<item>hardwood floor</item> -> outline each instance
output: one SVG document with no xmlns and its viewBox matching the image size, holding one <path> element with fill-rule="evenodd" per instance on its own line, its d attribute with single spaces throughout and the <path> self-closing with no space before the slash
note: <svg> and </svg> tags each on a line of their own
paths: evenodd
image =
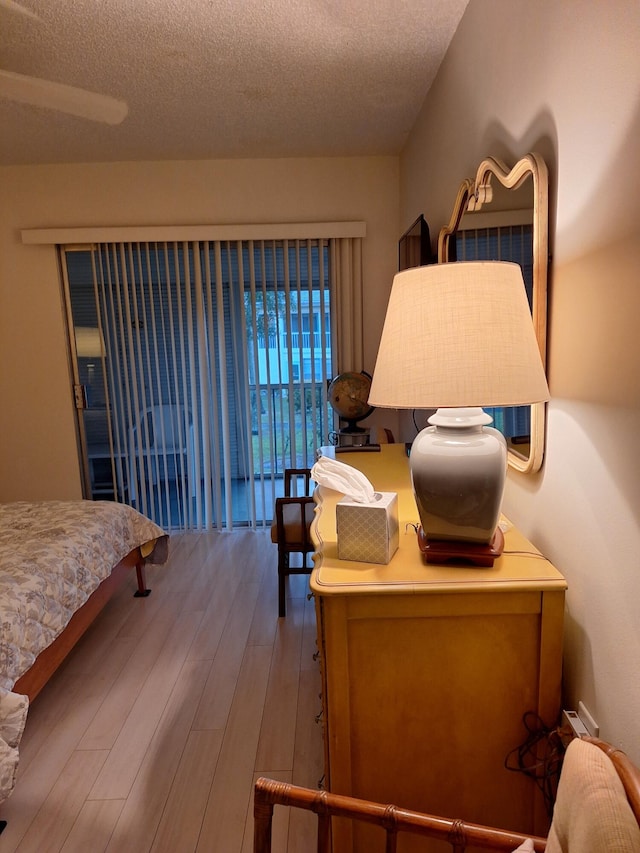
<svg viewBox="0 0 640 853">
<path fill-rule="evenodd" d="M 260 774 L 316 788 L 323 773 L 322 731 L 315 719 L 320 711 L 320 675 L 316 652 L 314 602 L 306 600 L 308 577 L 290 576 L 286 618 L 278 620 L 276 550 L 267 533 L 246 531 L 230 533 L 186 533 L 172 536 L 169 563 L 146 569 L 151 596 L 134 600 L 135 578 L 107 607 L 32 705 L 20 749 L 21 758 L 15 791 L 0 807 L 0 817 L 9 823 L 0 838 L 0 852 L 129 853 L 249 853 L 252 849 L 253 782 Z M 301 853 L 315 848 L 315 816 L 276 808 L 273 852 Z"/>
</svg>

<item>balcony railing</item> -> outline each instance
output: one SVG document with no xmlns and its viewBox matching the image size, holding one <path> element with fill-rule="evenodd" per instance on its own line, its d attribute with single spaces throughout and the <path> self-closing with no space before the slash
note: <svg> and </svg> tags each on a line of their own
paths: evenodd
<svg viewBox="0 0 640 853">
<path fill-rule="evenodd" d="M 276 349 L 279 347 L 285 351 L 290 344 L 292 349 L 303 349 L 307 350 L 324 348 L 329 349 L 331 345 L 331 337 L 330 330 L 327 330 L 324 335 L 324 340 L 321 332 L 292 332 L 289 337 L 286 333 L 278 334 L 271 334 L 266 338 L 267 342 L 266 348 L 271 349 Z M 259 346 L 265 348 L 265 335 L 258 335 Z"/>
</svg>

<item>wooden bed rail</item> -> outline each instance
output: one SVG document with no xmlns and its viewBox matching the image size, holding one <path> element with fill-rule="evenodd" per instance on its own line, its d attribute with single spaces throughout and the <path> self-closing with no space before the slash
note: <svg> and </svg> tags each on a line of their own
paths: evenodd
<svg viewBox="0 0 640 853">
<path fill-rule="evenodd" d="M 385 853 L 395 853 L 398 833 L 403 832 L 448 842 L 454 853 L 463 853 L 467 846 L 508 853 L 515 850 L 528 836 L 508 831 L 416 812 L 410 810 L 297 786 L 261 777 L 256 782 L 254 792 L 254 853 L 271 853 L 271 831 L 274 805 L 279 804 L 304 809 L 315 813 L 318 817 L 317 853 L 331 853 L 331 819 L 335 816 L 378 825 L 386 831 Z M 617 774 L 636 822 L 640 826 L 640 770 L 620 749 L 598 738 L 586 737 L 583 740 L 597 747 L 608 756 Z M 577 825 L 576 813 L 584 821 L 585 816 L 579 809 L 583 808 L 584 797 L 576 801 L 580 807 L 569 814 L 565 803 L 560 823 L 566 833 L 568 824 Z M 630 830 L 621 812 L 618 812 L 621 821 L 616 831 L 626 839 Z M 546 839 L 533 836 L 534 851 L 546 850 Z M 583 773 L 583 766 L 575 763 L 585 758 L 574 759 L 572 770 L 573 776 Z M 602 813 L 596 808 L 593 819 L 597 822 L 602 819 Z M 602 782 L 595 772 L 595 787 L 589 793 L 593 793 Z M 637 849 L 637 845 L 626 846 L 621 842 L 619 849 Z M 587 807 L 588 812 L 598 798 L 592 796 Z"/>
<path fill-rule="evenodd" d="M 137 587 L 134 597 L 146 597 L 150 591 L 146 588 L 145 565 L 140 549 L 136 548 L 115 566 L 110 575 L 101 582 L 80 609 L 76 611 L 62 633 L 46 648 L 39 654 L 31 668 L 17 680 L 13 688 L 14 692 L 26 695 L 33 701 L 110 599 L 130 575 L 132 569 L 136 569 Z"/>
<path fill-rule="evenodd" d="M 304 809 L 315 813 L 318 817 L 317 853 L 331 853 L 331 817 L 342 817 L 378 825 L 386 831 L 386 842 L 385 853 L 395 853 L 398 833 L 402 832 L 433 838 L 449 843 L 454 853 L 464 853 L 467 846 L 510 853 L 526 839 L 532 837 L 521 834 L 416 812 L 390 805 L 386 805 L 302 787 L 261 777 L 256 782 L 254 792 L 254 853 L 271 853 L 271 828 L 274 805 L 279 804 Z M 534 837 L 534 850 L 540 853 L 546 849 L 546 838 Z"/>
</svg>

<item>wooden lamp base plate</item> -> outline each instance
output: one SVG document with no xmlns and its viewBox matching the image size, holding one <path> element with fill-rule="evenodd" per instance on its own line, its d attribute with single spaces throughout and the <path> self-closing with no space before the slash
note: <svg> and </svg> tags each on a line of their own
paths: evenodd
<svg viewBox="0 0 640 853">
<path fill-rule="evenodd" d="M 467 565 L 471 564 L 479 567 L 492 567 L 495 559 L 501 555 L 504 547 L 504 536 L 502 530 L 498 526 L 490 543 L 478 543 L 448 540 L 428 540 L 421 525 L 417 532 L 419 547 L 427 563 L 442 563 L 455 562 Z"/>
</svg>

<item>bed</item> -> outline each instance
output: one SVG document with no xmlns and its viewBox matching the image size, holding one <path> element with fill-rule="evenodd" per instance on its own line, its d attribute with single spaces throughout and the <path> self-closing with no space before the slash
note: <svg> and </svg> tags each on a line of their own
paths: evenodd
<svg viewBox="0 0 640 853">
<path fill-rule="evenodd" d="M 19 502 L 0 504 L 0 802 L 9 795 L 15 782 L 18 746 L 24 727 L 28 706 L 114 593 L 133 570 L 137 575 L 137 596 L 147 596 L 144 573 L 144 563 L 165 563 L 168 553 L 168 537 L 159 526 L 129 506 L 107 501 L 81 501 Z"/>
</svg>

